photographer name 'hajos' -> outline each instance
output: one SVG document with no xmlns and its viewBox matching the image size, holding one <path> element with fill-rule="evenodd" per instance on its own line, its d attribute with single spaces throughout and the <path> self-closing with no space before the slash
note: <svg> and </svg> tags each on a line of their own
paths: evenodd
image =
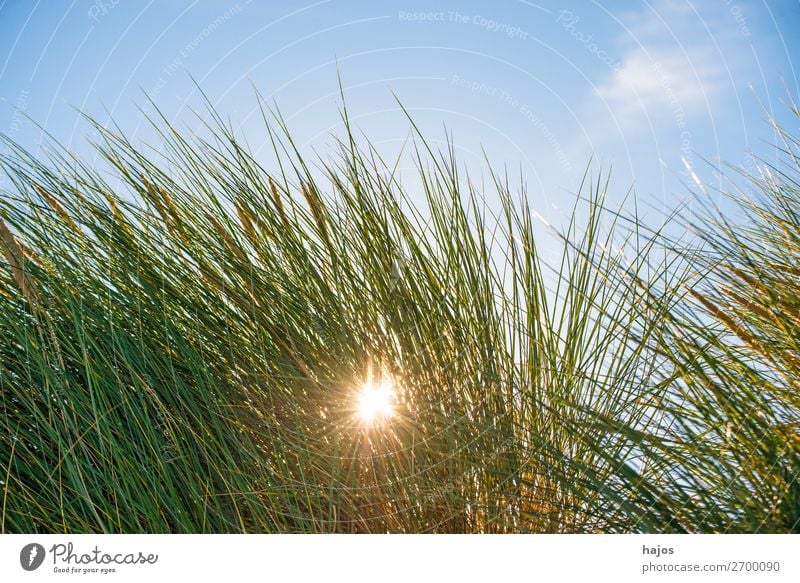
<svg viewBox="0 0 800 583">
<path fill-rule="evenodd" d="M 663 547 L 661 546 L 649 547 L 646 545 L 642 545 L 642 555 L 648 555 L 655 556 L 656 558 L 660 557 L 664 555 L 670 555 L 674 554 L 674 547 Z"/>
</svg>

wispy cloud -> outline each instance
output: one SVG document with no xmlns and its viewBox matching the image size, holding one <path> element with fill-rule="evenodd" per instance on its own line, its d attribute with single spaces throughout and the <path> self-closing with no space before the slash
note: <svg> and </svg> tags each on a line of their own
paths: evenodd
<svg viewBox="0 0 800 583">
<path fill-rule="evenodd" d="M 674 113 L 677 108 L 688 111 L 704 106 L 710 98 L 723 84 L 722 70 L 714 64 L 713 59 L 694 52 L 691 59 L 683 55 L 662 50 L 652 51 L 638 49 L 627 54 L 618 70 L 613 72 L 609 78 L 597 86 L 595 94 L 608 102 L 613 111 L 624 118 L 640 114 L 656 116 L 662 113 Z"/>
<path fill-rule="evenodd" d="M 617 39 L 622 51 L 621 64 L 596 85 L 595 92 L 623 122 L 639 123 L 642 115 L 652 118 L 666 115 L 687 114 L 706 107 L 728 83 L 730 71 L 736 68 L 735 43 L 730 28 L 721 26 L 719 18 L 706 18 L 690 3 L 662 0 L 637 11 L 626 13 L 620 19 L 623 29 Z"/>
</svg>

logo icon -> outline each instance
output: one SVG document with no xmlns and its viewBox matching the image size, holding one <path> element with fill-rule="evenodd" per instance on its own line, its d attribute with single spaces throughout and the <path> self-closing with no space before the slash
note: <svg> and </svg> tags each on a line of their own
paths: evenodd
<svg viewBox="0 0 800 583">
<path fill-rule="evenodd" d="M 20 563 L 23 569 L 27 571 L 33 571 L 40 567 L 45 558 L 45 550 L 43 546 L 37 543 L 30 543 L 23 547 L 20 553 Z"/>
</svg>

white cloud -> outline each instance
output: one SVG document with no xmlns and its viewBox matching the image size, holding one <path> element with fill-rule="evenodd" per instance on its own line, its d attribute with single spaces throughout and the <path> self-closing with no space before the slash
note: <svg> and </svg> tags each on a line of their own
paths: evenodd
<svg viewBox="0 0 800 583">
<path fill-rule="evenodd" d="M 653 116 L 665 113 L 673 114 L 678 110 L 688 111 L 703 107 L 721 85 L 721 70 L 713 64 L 713 60 L 695 52 L 690 61 L 684 55 L 662 50 L 652 51 L 639 49 L 630 52 L 624 58 L 621 65 L 610 77 L 596 87 L 596 95 L 607 101 L 612 110 L 623 116 L 642 114 Z"/>
<path fill-rule="evenodd" d="M 719 13 L 704 15 L 692 3 L 661 0 L 635 12 L 629 12 L 621 16 L 623 28 L 616 41 L 622 53 L 619 66 L 609 73 L 595 88 L 595 93 L 624 122 L 640 123 L 642 115 L 649 117 L 684 114 L 708 108 L 718 94 L 726 89 L 730 72 L 738 67 L 736 41 L 729 28 L 723 25 Z"/>
</svg>

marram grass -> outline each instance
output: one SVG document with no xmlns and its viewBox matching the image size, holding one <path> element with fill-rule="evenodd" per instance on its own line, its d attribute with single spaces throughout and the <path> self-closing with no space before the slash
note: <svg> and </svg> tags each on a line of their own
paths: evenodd
<svg viewBox="0 0 800 583">
<path fill-rule="evenodd" d="M 97 123 L 99 153 L 113 171 L 111 178 L 58 148 L 44 161 L 11 144 L 1 163 L 12 185 L 0 198 L 0 529 L 12 532 L 794 532 L 800 522 L 800 268 L 800 168 L 788 135 L 784 167 L 766 169 L 749 184 L 762 196 L 731 195 L 748 211 L 749 224 L 732 226 L 718 214 L 696 219 L 702 244 L 690 253 L 635 217 L 621 218 L 603 207 L 608 183 L 586 176 L 573 219 L 561 238 L 561 261 L 546 265 L 537 247 L 544 230 L 528 200 L 499 175 L 480 187 L 461 174 L 451 152 L 436 154 L 416 135 L 417 189 L 404 188 L 395 167 L 347 128 L 336 159 L 304 161 L 279 117 L 270 129 L 278 172 L 269 174 L 217 117 L 209 141 L 183 136 L 161 119 L 164 156 L 151 155 Z M 493 215 L 484 197 L 499 201 Z"/>
</svg>

